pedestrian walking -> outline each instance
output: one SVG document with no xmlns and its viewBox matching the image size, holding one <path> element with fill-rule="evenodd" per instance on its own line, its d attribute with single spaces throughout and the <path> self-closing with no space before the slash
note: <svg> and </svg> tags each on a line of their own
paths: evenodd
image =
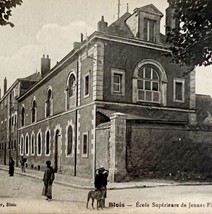
<svg viewBox="0 0 212 214">
<path fill-rule="evenodd" d="M 14 174 L 14 161 L 12 157 L 10 157 L 9 160 L 9 176 L 13 176 Z"/>
<path fill-rule="evenodd" d="M 104 198 L 108 197 L 107 196 L 107 180 L 109 172 L 110 171 L 106 170 L 103 166 L 100 166 L 96 171 L 95 182 L 94 180 L 94 185 L 97 191 L 98 190 L 102 191 L 104 188 L 105 192 Z M 105 202 L 104 200 L 104 205 L 103 205 L 105 208 Z"/>
<path fill-rule="evenodd" d="M 51 165 L 51 161 L 47 160 L 49 161 L 46 161 L 46 169 L 45 169 L 43 178 L 44 186 L 42 191 L 42 195 L 47 197 L 46 200 L 48 200 L 52 199 L 52 186 L 54 179 L 54 170 Z"/>
<path fill-rule="evenodd" d="M 26 172 L 26 171 L 25 167 L 26 169 L 25 164 L 27 159 L 22 156 L 21 157 L 21 161 L 20 159 L 21 167 L 22 172 Z"/>
</svg>

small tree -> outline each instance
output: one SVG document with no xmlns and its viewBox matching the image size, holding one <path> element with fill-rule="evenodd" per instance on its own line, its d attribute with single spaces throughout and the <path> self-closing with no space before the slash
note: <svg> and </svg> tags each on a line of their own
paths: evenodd
<svg viewBox="0 0 212 214">
<path fill-rule="evenodd" d="M 212 9 L 212 0 L 168 0 L 169 4 L 173 9 L 173 17 L 176 21 L 177 25 L 173 28 L 167 25 L 167 40 L 171 45 L 170 50 L 171 50 L 174 61 L 183 65 L 190 67 L 191 69 L 195 66 L 207 66 L 212 64 Z"/>
<path fill-rule="evenodd" d="M 0 0 L 0 24 L 1 26 L 10 25 L 12 27 L 14 27 L 14 24 L 9 21 L 10 16 L 12 16 L 11 11 L 12 13 L 12 9 L 16 7 L 17 5 L 21 5 L 22 1 L 23 0 Z"/>
</svg>

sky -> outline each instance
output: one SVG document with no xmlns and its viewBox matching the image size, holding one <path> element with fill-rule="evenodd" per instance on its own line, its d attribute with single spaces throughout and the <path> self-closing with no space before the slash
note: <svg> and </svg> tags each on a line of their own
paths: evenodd
<svg viewBox="0 0 212 214">
<path fill-rule="evenodd" d="M 103 15 L 109 25 L 117 19 L 118 4 L 118 0 L 23 0 L 23 4 L 13 9 L 11 20 L 15 25 L 14 29 L 8 26 L 0 27 L 0 86 L 3 94 L 3 81 L 5 77 L 7 77 L 8 83 L 8 88 L 18 78 L 22 78 L 30 75 L 36 72 L 40 72 L 41 63 L 40 62 L 42 56 L 48 54 L 51 59 L 51 67 L 52 67 L 73 49 L 73 42 L 80 41 L 80 33 L 90 35 L 93 31 L 97 30 L 97 23 Z M 165 33 L 165 10 L 168 5 L 167 0 L 120 0 L 121 4 L 120 9 L 120 16 L 124 14 L 127 10 L 127 2 L 129 5 L 129 12 L 132 13 L 134 9 L 149 4 L 154 4 L 164 15 L 161 21 L 161 32 Z M 212 66 L 204 67 L 196 68 L 196 93 L 201 94 L 207 94 L 212 95 Z"/>
</svg>

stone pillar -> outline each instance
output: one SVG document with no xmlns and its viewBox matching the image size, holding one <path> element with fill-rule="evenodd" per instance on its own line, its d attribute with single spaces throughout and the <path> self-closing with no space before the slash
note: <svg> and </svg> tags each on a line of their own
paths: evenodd
<svg viewBox="0 0 212 214">
<path fill-rule="evenodd" d="M 193 110 L 196 110 L 196 99 L 195 86 L 196 88 L 195 83 L 195 71 L 194 69 L 191 73 L 190 71 L 190 99 L 189 108 Z M 192 112 L 194 113 L 189 113 L 189 124 L 191 125 L 195 125 L 197 124 L 196 117 L 196 112 Z"/>
<path fill-rule="evenodd" d="M 121 113 L 115 113 L 110 117 L 111 121 L 110 133 L 109 144 L 109 178 L 110 182 L 118 182 L 123 180 L 126 176 L 126 115 Z"/>
</svg>

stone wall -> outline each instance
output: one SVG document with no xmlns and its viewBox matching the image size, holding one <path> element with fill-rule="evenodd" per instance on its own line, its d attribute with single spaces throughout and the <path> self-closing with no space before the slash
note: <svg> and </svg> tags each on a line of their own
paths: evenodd
<svg viewBox="0 0 212 214">
<path fill-rule="evenodd" d="M 212 157 L 211 153 L 212 149 L 212 145 L 211 140 L 212 136 L 212 132 L 196 130 L 187 130 L 183 127 L 172 126 L 168 126 L 161 124 L 157 126 L 149 124 L 138 125 L 132 124 L 128 124 L 127 129 L 127 172 L 130 179 L 142 178 L 142 177 L 165 178 L 178 179 L 182 180 L 189 179 L 210 179 L 210 175 L 212 168 Z"/>
</svg>

